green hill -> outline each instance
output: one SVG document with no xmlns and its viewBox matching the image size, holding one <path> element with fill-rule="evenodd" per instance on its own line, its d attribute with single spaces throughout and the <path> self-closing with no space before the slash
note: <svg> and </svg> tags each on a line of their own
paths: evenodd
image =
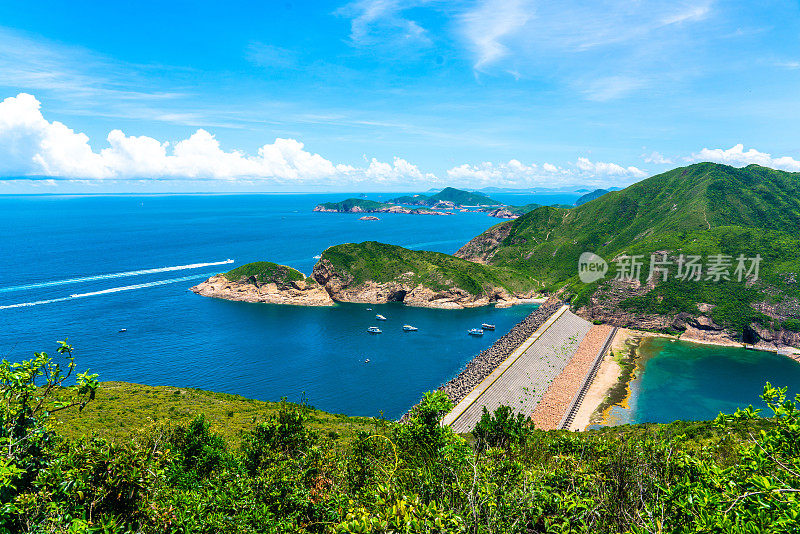
<svg viewBox="0 0 800 534">
<path fill-rule="evenodd" d="M 731 256 L 734 260 L 740 255 L 750 258 L 761 255 L 760 281 L 746 284 L 734 281 L 718 283 L 713 281 L 683 282 L 672 279 L 651 289 L 644 285 L 625 298 L 612 300 L 619 314 L 660 315 L 699 314 L 698 304 L 707 303 L 713 308 L 711 318 L 741 335 L 750 324 L 778 331 L 782 322 L 797 317 L 800 312 L 800 297 L 795 279 L 800 263 L 797 253 L 800 242 L 800 175 L 752 165 L 742 169 L 710 163 L 700 163 L 648 178 L 621 191 L 611 192 L 571 210 L 548 207 L 538 208 L 515 220 L 496 226 L 462 247 L 457 256 L 514 270 L 543 281 L 553 290 L 577 296 L 577 306 L 590 304 L 590 296 L 614 289 L 608 279 L 616 274 L 614 259 L 624 254 L 645 256 L 642 281 L 646 281 L 651 253 L 663 250 L 674 262 L 679 254 L 700 254 L 704 260 L 715 254 Z M 610 263 L 610 273 L 605 282 L 587 285 L 580 282 L 577 269 L 579 256 L 586 251 L 595 252 Z"/>
<path fill-rule="evenodd" d="M 428 198 L 428 205 L 432 205 L 440 201 L 452 202 L 459 206 L 486 206 L 501 205 L 502 203 L 494 200 L 487 196 L 480 193 L 475 193 L 457 189 L 451 187 L 447 187 L 438 193 Z"/>
<path fill-rule="evenodd" d="M 446 187 L 436 194 L 429 196 L 419 194 L 402 196 L 389 200 L 390 203 L 413 205 L 433 206 L 438 202 L 451 202 L 458 206 L 498 206 L 503 204 L 481 193 L 471 192 L 450 187 Z"/>
<path fill-rule="evenodd" d="M 350 198 L 339 202 L 328 202 L 319 204 L 315 209 L 315 211 L 357 212 L 375 212 L 383 208 L 389 207 L 389 204 L 360 198 Z"/>
<path fill-rule="evenodd" d="M 610 191 L 609 190 L 603 189 L 598 189 L 587 193 L 578 198 L 574 203 L 575 206 L 579 206 L 606 194 Z"/>
<path fill-rule="evenodd" d="M 223 276 L 232 282 L 244 281 L 253 278 L 260 284 L 270 283 L 274 283 L 280 288 L 288 287 L 293 281 L 306 280 L 305 275 L 293 268 L 266 261 L 260 261 L 243 265 L 223 274 Z"/>
<path fill-rule="evenodd" d="M 371 241 L 355 244 L 351 243 L 332 246 L 324 251 L 314 270 L 314 276 L 321 283 L 334 276 L 352 286 L 357 286 L 366 282 L 387 283 L 401 280 L 411 287 L 421 284 L 435 291 L 457 288 L 473 295 L 481 295 L 491 288 L 502 288 L 510 292 L 529 291 L 537 287 L 536 282 L 506 268 L 483 265 L 438 252 L 412 250 L 397 246 Z M 332 273 L 319 275 L 323 265 Z"/>
</svg>

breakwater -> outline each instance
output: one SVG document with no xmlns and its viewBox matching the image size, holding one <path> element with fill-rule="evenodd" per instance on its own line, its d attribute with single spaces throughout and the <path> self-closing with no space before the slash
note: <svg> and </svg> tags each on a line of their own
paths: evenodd
<svg viewBox="0 0 800 534">
<path fill-rule="evenodd" d="M 459 402 L 487 377 L 507 358 L 557 311 L 564 304 L 559 299 L 551 298 L 534 311 L 500 338 L 491 346 L 480 353 L 467 363 L 463 370 L 451 380 L 437 389 L 443 390 L 454 405 Z"/>
<path fill-rule="evenodd" d="M 439 387 L 438 390 L 443 390 L 454 405 L 459 402 L 487 377 L 558 310 L 564 303 L 558 299 L 551 297 L 512 328 L 488 348 L 482 351 L 466 364 L 462 371 L 449 381 Z M 406 420 L 411 410 L 400 418 L 401 423 Z"/>
</svg>

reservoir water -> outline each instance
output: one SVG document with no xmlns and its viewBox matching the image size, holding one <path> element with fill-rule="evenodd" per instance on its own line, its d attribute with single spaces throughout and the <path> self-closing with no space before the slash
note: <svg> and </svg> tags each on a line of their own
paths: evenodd
<svg viewBox="0 0 800 534">
<path fill-rule="evenodd" d="M 56 340 L 67 338 L 76 349 L 78 369 L 99 373 L 100 379 L 198 388 L 233 393 L 264 400 L 299 399 L 304 395 L 316 408 L 352 415 L 398 417 L 422 395 L 452 377 L 472 356 L 489 345 L 534 308 L 528 305 L 507 309 L 433 310 L 392 306 L 341 305 L 331 308 L 308 308 L 231 302 L 197 296 L 187 289 L 211 275 L 251 261 L 268 260 L 290 265 L 309 275 L 319 253 L 336 243 L 376 240 L 409 247 L 451 253 L 483 230 L 502 221 L 480 213 L 458 213 L 448 217 L 381 214 L 380 221 L 359 221 L 357 215 L 311 212 L 316 203 L 347 198 L 344 193 L 321 195 L 0 196 L 0 356 L 14 361 L 30 358 L 35 350 L 55 354 Z M 511 197 L 508 202 L 572 202 L 578 193 L 537 199 Z M 480 338 L 469 337 L 466 331 L 485 322 L 497 324 L 497 330 Z M 382 335 L 367 334 L 377 312 L 387 316 Z M 407 334 L 400 329 L 407 322 L 420 328 Z M 236 264 L 219 264 L 230 257 Z"/>
<path fill-rule="evenodd" d="M 790 398 L 800 392 L 800 363 L 785 356 L 769 352 L 699 344 L 662 338 L 646 338 L 639 347 L 640 356 L 635 378 L 630 385 L 630 395 L 624 407 L 617 406 L 612 409 L 606 424 L 645 423 L 667 423 L 677 420 L 711 420 L 721 413 L 732 413 L 749 405 L 770 411 L 759 397 L 767 381 L 778 387 L 787 386 Z"/>
</svg>

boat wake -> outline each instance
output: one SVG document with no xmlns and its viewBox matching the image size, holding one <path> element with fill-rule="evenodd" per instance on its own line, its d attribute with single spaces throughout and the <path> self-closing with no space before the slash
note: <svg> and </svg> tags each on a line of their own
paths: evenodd
<svg viewBox="0 0 800 534">
<path fill-rule="evenodd" d="M 6 309 L 26 307 L 66 301 L 78 298 L 103 295 L 164 285 L 203 278 L 207 278 L 217 273 L 206 273 L 204 274 L 198 274 L 171 279 L 106 289 L 97 291 L 77 294 L 73 294 L 68 297 L 63 297 L 52 299 L 0 306 L 0 310 Z"/>
<path fill-rule="evenodd" d="M 174 271 L 194 269 L 212 266 L 230 264 L 235 262 L 231 258 L 223 261 L 191 264 L 147 269 L 124 272 L 104 274 L 53 281 L 41 282 L 24 285 L 0 288 L 0 293 L 66 285 L 101 280 L 128 277 Z"/>
</svg>

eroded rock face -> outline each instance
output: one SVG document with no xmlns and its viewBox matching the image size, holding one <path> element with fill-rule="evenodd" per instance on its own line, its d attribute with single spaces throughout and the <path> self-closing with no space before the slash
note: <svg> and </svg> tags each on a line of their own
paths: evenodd
<svg viewBox="0 0 800 534">
<path fill-rule="evenodd" d="M 493 227 L 471 240 L 460 248 L 454 255 L 461 258 L 478 263 L 487 264 L 496 251 L 499 245 L 509 234 L 511 230 L 511 222 Z"/>
<path fill-rule="evenodd" d="M 795 303 L 789 300 L 778 305 L 757 304 L 753 307 L 772 319 L 772 323 L 768 325 L 753 323 L 747 326 L 742 340 L 733 332 L 714 322 L 710 315 L 716 306 L 708 303 L 697 303 L 697 313 L 681 312 L 674 315 L 648 314 L 622 308 L 619 303 L 628 298 L 645 295 L 654 288 L 653 283 L 624 282 L 617 280 L 611 280 L 592 295 L 587 305 L 575 310 L 577 314 L 590 320 L 598 320 L 615 326 L 658 331 L 673 330 L 680 333 L 680 339 L 704 343 L 741 346 L 743 342 L 761 349 L 776 350 L 785 347 L 800 347 L 800 333 L 787 330 L 779 325 L 788 317 L 794 317 L 797 312 Z"/>
<path fill-rule="evenodd" d="M 310 306 L 333 306 L 334 302 L 326 290 L 321 286 L 303 281 L 293 281 L 288 288 L 278 288 L 275 283 L 268 283 L 260 285 L 250 280 L 232 282 L 222 275 L 216 275 L 190 289 L 195 293 L 204 296 L 237 301 Z"/>
<path fill-rule="evenodd" d="M 474 295 L 458 287 L 436 290 L 413 282 L 413 273 L 407 273 L 390 282 L 380 283 L 372 281 L 356 284 L 348 273 L 337 273 L 329 261 L 323 258 L 315 265 L 313 275 L 316 281 L 324 287 L 335 301 L 374 304 L 393 302 L 402 302 L 408 306 L 453 309 L 483 306 L 494 303 L 499 307 L 505 307 L 526 302 L 538 296 L 534 291 L 510 295 L 504 288 L 491 288 L 481 295 Z"/>
<path fill-rule="evenodd" d="M 488 215 L 492 217 L 507 219 L 515 219 L 519 217 L 519 215 L 512 212 L 506 208 L 502 207 L 498 208 L 492 210 L 488 212 Z"/>
</svg>

